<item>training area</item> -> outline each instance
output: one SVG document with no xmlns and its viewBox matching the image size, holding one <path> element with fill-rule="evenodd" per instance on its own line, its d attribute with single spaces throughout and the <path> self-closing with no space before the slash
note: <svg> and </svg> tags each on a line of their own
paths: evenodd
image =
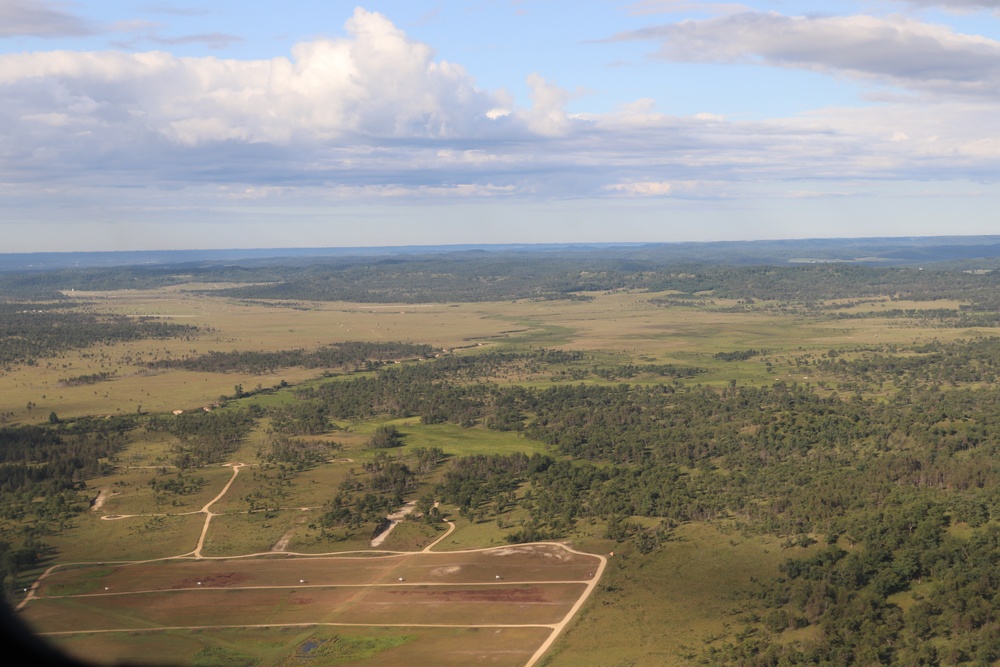
<svg viewBox="0 0 1000 667">
<path fill-rule="evenodd" d="M 533 664 L 570 620 L 594 588 L 607 559 L 577 552 L 561 544 L 533 544 L 434 553 L 433 548 L 455 529 L 450 522 L 445 533 L 418 552 L 361 551 L 324 555 L 262 553 L 239 558 L 205 558 L 199 553 L 215 516 L 210 507 L 223 499 L 244 466 L 233 466 L 233 476 L 220 494 L 202 510 L 206 521 L 198 545 L 190 555 L 133 563 L 108 562 L 54 566 L 35 585 L 20 606 L 23 618 L 71 655 L 98 660 L 109 652 L 130 663 L 170 664 L 183 658 L 200 632 L 271 634 L 282 638 L 263 643 L 264 653 L 284 653 L 289 660 L 337 651 L 344 660 L 385 652 L 378 664 L 413 664 L 419 655 L 434 656 L 435 664 L 462 665 L 472 661 L 500 665 Z M 135 638 L 139 633 L 153 635 L 159 650 L 153 653 Z M 104 521 L 139 521 L 143 516 L 104 515 Z M 217 646 L 206 653 L 207 665 L 221 649 Z M 367 627 L 377 635 L 358 635 Z"/>
</svg>

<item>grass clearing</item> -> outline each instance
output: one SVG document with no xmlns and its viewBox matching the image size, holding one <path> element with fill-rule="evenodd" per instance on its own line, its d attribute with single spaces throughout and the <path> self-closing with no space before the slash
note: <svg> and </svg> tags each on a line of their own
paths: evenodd
<svg viewBox="0 0 1000 667">
<path fill-rule="evenodd" d="M 497 667 L 520 667 L 548 634 L 546 629 L 528 628 L 479 629 L 475 628 L 408 628 L 292 627 L 281 628 L 217 629 L 210 633 L 179 630 L 135 633 L 85 634 L 51 638 L 54 645 L 81 659 L 100 664 L 120 660 L 135 665 L 192 664 L 201 656 L 223 657 L 238 660 L 245 655 L 257 662 L 245 663 L 257 667 L 291 667 L 306 664 L 348 664 L 364 659 L 385 667 L 411 667 L 415 665 L 439 665 L 443 667 L 466 667 L 470 664 L 487 664 Z M 325 647 L 327 655 L 321 659 L 316 651 Z"/>
<path fill-rule="evenodd" d="M 213 517 L 209 532 L 205 542 L 203 553 L 207 556 L 218 557 L 271 552 L 284 536 L 302 527 L 312 518 L 316 516 L 315 512 L 296 509 L 275 511 L 261 511 L 250 513 L 227 514 Z"/>
<path fill-rule="evenodd" d="M 60 417 L 199 409 L 233 393 L 234 385 L 271 387 L 284 380 L 292 384 L 315 382 L 323 369 L 290 368 L 258 375 L 235 373 L 202 373 L 178 370 L 151 371 L 141 364 L 157 359 L 203 354 L 210 351 L 309 349 L 341 341 L 413 341 L 468 354 L 464 348 L 483 342 L 483 349 L 500 345 L 558 347 L 636 360 L 653 358 L 660 363 L 706 363 L 711 373 L 698 381 L 721 382 L 730 379 L 733 368 L 710 362 L 714 352 L 763 347 L 776 353 L 849 348 L 868 343 L 909 343 L 937 339 L 946 341 L 996 330 L 940 328 L 913 319 L 877 318 L 833 320 L 755 311 L 722 312 L 737 303 L 718 299 L 714 306 L 654 306 L 649 300 L 670 294 L 627 291 L 591 294 L 593 301 L 521 301 L 489 303 L 398 305 L 389 304 L 307 303 L 308 309 L 261 305 L 207 295 L 193 295 L 175 287 L 159 290 L 72 294 L 74 298 L 96 302 L 95 309 L 140 317 L 155 317 L 206 327 L 187 339 L 147 340 L 63 353 L 36 366 L 11 367 L 0 384 L 0 412 L 12 411 L 17 422 L 41 422 L 54 410 Z M 951 302 L 874 302 L 857 306 L 860 310 L 941 308 L 959 305 Z M 112 381 L 76 387 L 61 386 L 60 379 L 102 372 L 114 372 Z M 770 382 L 774 379 L 751 363 L 738 379 L 747 382 Z M 294 400 L 281 392 L 247 399 L 267 403 Z"/>
<path fill-rule="evenodd" d="M 548 447 L 545 443 L 525 437 L 517 432 L 491 431 L 483 427 L 464 428 L 453 424 L 414 424 L 412 420 L 407 420 L 407 425 L 399 427 L 400 432 L 404 434 L 405 447 L 439 447 L 447 454 L 453 456 L 508 454 L 515 452 L 522 452 L 528 455 L 548 453 Z"/>
<path fill-rule="evenodd" d="M 782 550 L 779 538 L 743 536 L 723 533 L 714 526 L 703 524 L 684 524 L 675 531 L 675 539 L 662 545 L 658 551 L 646 556 L 631 550 L 623 550 L 607 540 L 589 541 L 581 545 L 589 550 L 616 551 L 592 600 L 557 642 L 552 652 L 543 663 L 548 667 L 572 666 L 597 667 L 626 664 L 644 667 L 686 664 L 735 622 L 740 606 L 736 594 L 747 589 L 751 579 L 777 576 L 779 564 L 788 558 L 810 553 L 802 549 Z"/>
<path fill-rule="evenodd" d="M 154 559 L 178 555 L 192 551 L 195 547 L 204 522 L 204 515 L 138 516 L 112 520 L 103 520 L 95 514 L 87 513 L 74 520 L 74 525 L 58 534 L 46 537 L 46 542 L 59 551 L 59 562 L 81 562 Z"/>
</svg>

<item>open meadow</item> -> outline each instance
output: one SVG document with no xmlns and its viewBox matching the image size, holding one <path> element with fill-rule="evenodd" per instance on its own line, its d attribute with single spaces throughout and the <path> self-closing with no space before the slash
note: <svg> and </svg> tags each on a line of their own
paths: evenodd
<svg viewBox="0 0 1000 667">
<path fill-rule="evenodd" d="M 719 300 L 709 307 L 657 306 L 650 301 L 663 294 L 629 291 L 590 294 L 592 301 L 520 301 L 480 303 L 399 305 L 308 302 L 301 308 L 270 306 L 166 288 L 162 290 L 89 293 L 73 292 L 70 296 L 104 312 L 175 321 L 204 328 L 203 332 L 186 339 L 140 341 L 65 353 L 37 365 L 14 367 L 3 372 L 0 403 L 18 421 L 43 421 L 53 410 L 62 417 L 199 409 L 217 402 L 221 395 L 232 395 L 234 385 L 271 387 L 282 380 L 295 384 L 317 376 L 316 370 L 291 367 L 264 374 L 195 372 L 178 369 L 162 371 L 148 369 L 144 363 L 215 351 L 247 350 L 268 351 L 315 347 L 345 341 L 412 341 L 463 354 L 501 345 L 557 347 L 629 362 L 690 363 L 708 368 L 702 382 L 723 382 L 735 377 L 744 382 L 770 382 L 776 377 L 806 378 L 791 360 L 792 355 L 875 344 L 903 344 L 934 340 L 951 340 L 977 334 L 977 329 L 948 329 L 907 320 L 872 317 L 832 321 L 794 315 L 776 315 L 761 307 L 731 312 L 737 302 Z M 726 364 L 712 359 L 716 352 L 758 348 L 783 357 L 767 373 L 760 358 L 750 363 Z M 112 372 L 110 381 L 67 387 L 66 378 Z M 901 306 L 877 301 L 853 307 L 853 311 L 869 312 Z M 904 302 L 906 308 L 929 309 L 957 304 L 936 302 Z"/>
</svg>

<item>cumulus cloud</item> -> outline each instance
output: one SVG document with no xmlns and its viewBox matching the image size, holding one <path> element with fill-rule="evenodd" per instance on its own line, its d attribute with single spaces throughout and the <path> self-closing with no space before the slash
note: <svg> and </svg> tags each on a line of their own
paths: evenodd
<svg viewBox="0 0 1000 667">
<path fill-rule="evenodd" d="M 669 60 L 695 62 L 754 63 L 843 74 L 859 78 L 882 81 L 914 90 L 1000 97 L 1000 42 L 982 36 L 959 34 L 945 26 L 930 24 L 904 17 L 842 16 L 786 16 L 775 13 L 749 12 L 702 20 L 689 20 L 620 34 L 614 39 L 641 39 L 662 41 L 658 56 Z"/>
<path fill-rule="evenodd" d="M 531 90 L 532 107 L 528 115 L 528 124 L 531 129 L 539 134 L 549 136 L 558 136 L 566 133 L 568 129 L 568 119 L 565 108 L 571 97 L 569 92 L 547 81 L 536 73 L 528 76 L 527 82 Z"/>
<path fill-rule="evenodd" d="M 92 34 L 98 30 L 86 20 L 59 9 L 56 4 L 42 0 L 1 0 L 0 5 L 0 37 L 24 36 L 47 37 L 75 36 Z"/>
<path fill-rule="evenodd" d="M 350 38 L 314 41 L 295 45 L 291 58 L 250 61 L 176 57 L 164 52 L 135 53 L 107 52 L 91 53 L 49 52 L 0 55 L 0 83 L 5 99 L 15 98 L 22 113 L 9 119 L 19 126 L 30 111 L 65 114 L 67 123 L 81 130 L 113 132 L 116 124 L 161 134 L 186 145 L 228 140 L 285 142 L 295 138 L 333 138 L 350 134 L 377 136 L 437 137 L 476 134 L 477 126 L 494 122 L 488 116 L 491 110 L 508 105 L 503 98 L 480 91 L 462 67 L 434 59 L 430 47 L 410 40 L 382 15 L 358 9 L 346 25 Z M 68 106 L 85 101 L 87 108 L 71 112 Z"/>
</svg>

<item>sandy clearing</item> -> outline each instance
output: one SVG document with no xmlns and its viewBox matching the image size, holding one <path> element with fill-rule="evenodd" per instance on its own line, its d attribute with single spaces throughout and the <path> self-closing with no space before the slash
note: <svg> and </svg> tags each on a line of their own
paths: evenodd
<svg viewBox="0 0 1000 667">
<path fill-rule="evenodd" d="M 379 546 L 385 540 L 388 535 L 395 527 L 399 521 L 404 519 L 409 514 L 415 511 L 416 501 L 410 501 L 394 513 L 388 516 L 389 524 L 387 528 L 371 540 L 370 546 L 374 547 Z"/>
</svg>

